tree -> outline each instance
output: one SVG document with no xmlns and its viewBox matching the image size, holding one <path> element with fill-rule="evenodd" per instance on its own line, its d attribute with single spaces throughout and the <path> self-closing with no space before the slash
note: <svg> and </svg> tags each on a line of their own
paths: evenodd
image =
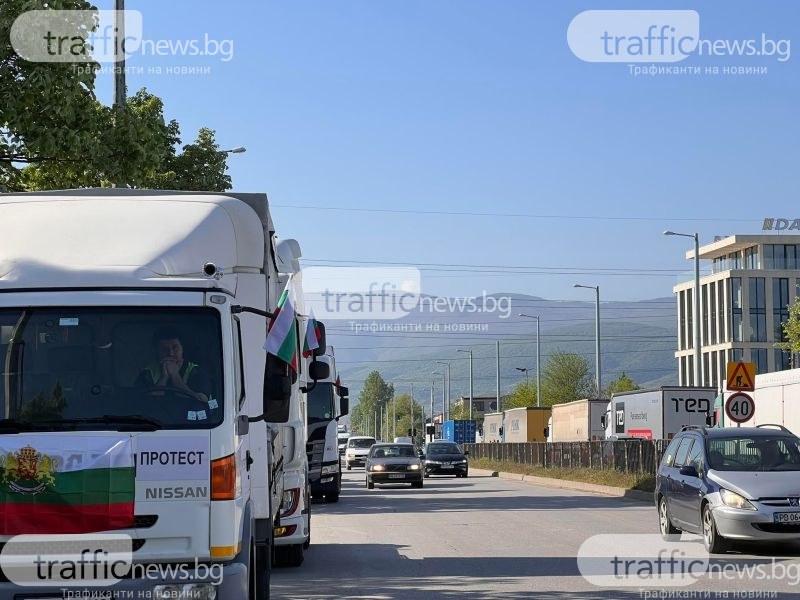
<svg viewBox="0 0 800 600">
<path fill-rule="evenodd" d="M 536 397 L 537 391 L 535 382 L 524 381 L 517 384 L 507 398 L 505 398 L 503 404 L 506 409 L 510 408 L 529 407 L 536 406 Z"/>
<path fill-rule="evenodd" d="M 543 405 L 550 406 L 554 404 L 567 402 L 590 397 L 594 388 L 588 363 L 583 357 L 577 354 L 558 351 L 551 356 L 543 369 L 541 378 L 542 384 Z"/>
<path fill-rule="evenodd" d="M 226 155 L 220 152 L 211 129 L 201 129 L 195 143 L 184 146 L 182 154 L 176 155 L 176 146 L 180 144 L 178 121 L 165 122 L 162 100 L 144 89 L 128 99 L 125 107 L 119 108 L 102 105 L 95 97 L 96 73 L 100 66 L 88 55 L 84 63 L 52 63 L 28 61 L 17 55 L 11 42 L 11 27 L 18 16 L 32 8 L 30 0 L 4 0 L 0 18 L 0 191 L 28 191 L 85 187 L 99 187 L 119 184 L 142 188 L 224 191 L 231 187 L 230 177 L 226 173 Z M 74 11 L 91 11 L 95 7 L 83 0 L 52 0 L 45 5 L 48 9 L 63 10 L 64 26 L 79 18 Z"/>
<path fill-rule="evenodd" d="M 632 391 L 640 389 L 638 385 L 623 372 L 622 372 L 619 378 L 611 382 L 607 387 L 605 393 L 605 397 L 610 397 L 612 394 L 617 393 Z"/>
<path fill-rule="evenodd" d="M 387 438 L 393 436 L 395 430 L 398 437 L 403 437 L 408 436 L 408 432 L 412 427 L 412 419 L 411 415 L 412 405 L 412 400 L 409 394 L 402 394 L 395 397 L 387 404 L 387 408 L 390 419 L 390 425 L 392 422 L 392 418 L 396 417 L 396 429 L 394 426 L 387 434 Z M 423 429 L 424 427 L 422 406 L 413 401 L 413 428 L 417 430 L 414 439 L 415 443 L 422 444 L 424 433 Z"/>
<path fill-rule="evenodd" d="M 388 383 L 383 379 L 378 371 L 372 371 L 367 377 L 360 393 L 358 403 L 353 409 L 350 420 L 354 427 L 362 427 L 362 423 L 366 424 L 368 430 L 374 428 L 375 414 L 379 415 L 378 430 L 375 437 L 380 437 L 383 432 L 380 421 L 380 409 L 385 409 L 389 402 L 394 397 L 394 390 L 393 385 Z"/>
<path fill-rule="evenodd" d="M 800 297 L 795 302 L 788 307 L 788 319 L 782 325 L 783 330 L 787 341 L 776 344 L 778 348 L 789 351 L 794 355 L 800 352 Z M 794 368 L 799 365 L 793 364 Z"/>
</svg>

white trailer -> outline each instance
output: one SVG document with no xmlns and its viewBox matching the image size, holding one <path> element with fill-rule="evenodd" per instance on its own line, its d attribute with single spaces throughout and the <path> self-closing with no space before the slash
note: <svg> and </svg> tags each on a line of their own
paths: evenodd
<svg viewBox="0 0 800 600">
<path fill-rule="evenodd" d="M 128 577 L 115 584 L 113 593 L 153 597 L 261 599 L 269 597 L 270 554 L 283 490 L 282 468 L 305 457 L 305 438 L 295 430 L 301 426 L 301 383 L 309 371 L 325 377 L 325 369 L 298 362 L 299 373 L 263 350 L 268 323 L 284 285 L 279 273 L 295 270 L 300 247 L 288 239 L 279 253 L 265 194 L 212 194 L 101 189 L 0 196 L 0 364 L 4 383 L 0 400 L 0 445 L 6 480 L 21 478 L 17 485 L 0 490 L 0 544 L 20 533 L 121 533 L 133 539 L 134 564 L 188 566 L 187 570 L 158 578 Z M 109 463 L 120 471 L 114 489 L 85 488 L 61 508 L 59 519 L 47 521 L 15 509 L 16 493 L 57 502 L 61 483 Z M 50 473 L 39 486 L 30 487 L 12 455 L 32 456 Z M 5 580 L 0 583 L 0 597 L 53 596 L 53 587 L 36 585 L 22 589 Z M 213 583 L 197 569 L 196 565 L 216 565 L 224 576 Z M 100 464 L 97 457 L 113 455 L 113 462 Z"/>
<path fill-rule="evenodd" d="M 604 418 L 605 434 L 606 439 L 615 440 L 636 438 L 647 439 L 670 439 L 685 426 L 705 426 L 713 424 L 711 420 L 716 392 L 715 388 L 666 386 L 655 389 L 641 390 L 613 394 Z"/>
<path fill-rule="evenodd" d="M 752 396 L 755 404 L 755 410 L 750 419 L 741 426 L 754 426 L 762 424 L 781 424 L 796 434 L 800 434 L 800 403 L 796 401 L 800 394 L 800 369 L 791 369 L 783 371 L 755 375 L 755 391 L 746 393 Z M 735 426 L 724 413 L 724 403 L 734 392 L 726 390 L 723 395 L 722 404 L 719 411 L 720 423 L 726 426 Z"/>
</svg>

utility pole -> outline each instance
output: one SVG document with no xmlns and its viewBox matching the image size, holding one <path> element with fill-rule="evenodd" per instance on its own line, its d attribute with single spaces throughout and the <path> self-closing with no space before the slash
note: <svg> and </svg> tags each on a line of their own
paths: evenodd
<svg viewBox="0 0 800 600">
<path fill-rule="evenodd" d="M 500 341 L 496 339 L 496 386 L 497 408 L 498 412 L 502 412 L 501 402 L 500 397 Z"/>
<path fill-rule="evenodd" d="M 412 382 L 411 384 L 410 407 L 411 424 L 412 434 L 412 443 L 415 437 L 414 432 L 415 434 L 414 407 L 414 387 Z"/>
<path fill-rule="evenodd" d="M 125 46 L 125 33 L 124 0 L 115 0 L 115 21 L 114 58 L 116 58 L 114 76 L 114 107 L 120 110 L 124 109 L 126 105 L 126 79 L 125 72 L 126 66 L 124 46 Z"/>
<path fill-rule="evenodd" d="M 431 426 L 434 426 L 433 420 L 434 410 L 434 398 L 435 380 L 432 374 L 431 387 L 430 410 L 430 420 Z M 434 440 L 433 439 L 433 434 L 431 434 L 430 441 Z"/>
<path fill-rule="evenodd" d="M 458 352 L 469 353 L 469 419 L 472 420 L 473 418 L 473 376 L 473 352 L 470 348 L 470 350 L 458 350 Z"/>
<path fill-rule="evenodd" d="M 396 433 L 397 433 L 396 427 L 397 423 L 396 414 L 396 400 L 394 399 L 392 400 L 393 416 L 392 415 L 393 423 L 393 437 L 395 438 L 397 437 Z"/>
</svg>

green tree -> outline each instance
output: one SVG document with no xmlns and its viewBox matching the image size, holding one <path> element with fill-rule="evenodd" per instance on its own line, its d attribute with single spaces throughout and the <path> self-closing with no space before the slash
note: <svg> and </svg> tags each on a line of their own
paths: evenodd
<svg viewBox="0 0 800 600">
<path fill-rule="evenodd" d="M 409 394 L 402 394 L 395 397 L 387 404 L 387 408 L 391 424 L 392 418 L 396 417 L 396 428 L 392 427 L 391 431 L 387 432 L 387 439 L 392 437 L 396 434 L 399 437 L 403 437 L 408 436 L 408 432 L 412 427 L 412 400 Z M 422 406 L 416 402 L 413 402 L 413 428 L 416 429 L 415 443 L 419 444 L 423 443 L 423 429 L 424 425 L 422 411 Z"/>
<path fill-rule="evenodd" d="M 535 382 L 524 381 L 517 384 L 513 389 L 507 398 L 504 399 L 503 405 L 505 409 L 524 407 L 531 407 L 536 406 L 537 401 L 536 399 L 537 391 Z"/>
<path fill-rule="evenodd" d="M 85 0 L 53 0 L 45 4 L 28 0 L 4 0 L 0 16 L 0 191 L 21 191 L 108 186 L 114 183 L 142 188 L 223 191 L 231 187 L 224 153 L 219 152 L 212 129 L 201 129 L 195 143 L 184 146 L 182 154 L 175 154 L 180 141 L 178 121 L 165 122 L 162 100 L 144 89 L 128 99 L 125 107 L 117 108 L 106 106 L 97 101 L 95 94 L 96 73 L 99 66 L 88 54 L 84 63 L 47 63 L 27 61 L 17 55 L 11 43 L 11 26 L 19 15 L 34 8 L 70 11 L 89 11 L 95 8 Z M 64 12 L 64 20 L 76 19 L 74 12 Z"/>
<path fill-rule="evenodd" d="M 788 319 L 782 325 L 783 330 L 787 341 L 776 344 L 778 348 L 789 351 L 794 355 L 800 352 L 800 297 L 795 302 L 788 307 Z M 794 368 L 799 365 L 793 364 Z"/>
<path fill-rule="evenodd" d="M 372 371 L 367 377 L 360 393 L 358 403 L 353 409 L 351 416 L 351 422 L 354 428 L 366 427 L 372 434 L 375 426 L 375 415 L 378 415 L 378 426 L 377 437 L 381 437 L 386 423 L 380 424 L 380 410 L 385 408 L 394 395 L 394 386 L 384 380 L 378 371 Z"/>
<path fill-rule="evenodd" d="M 588 363 L 583 357 L 577 354 L 558 351 L 552 354 L 542 371 L 541 381 L 543 405 L 550 406 L 554 404 L 568 402 L 592 396 L 594 388 Z"/>
<path fill-rule="evenodd" d="M 619 378 L 611 382 L 607 387 L 605 393 L 605 397 L 610 397 L 612 394 L 637 390 L 641 388 L 636 383 L 623 372 L 622 372 Z"/>
</svg>

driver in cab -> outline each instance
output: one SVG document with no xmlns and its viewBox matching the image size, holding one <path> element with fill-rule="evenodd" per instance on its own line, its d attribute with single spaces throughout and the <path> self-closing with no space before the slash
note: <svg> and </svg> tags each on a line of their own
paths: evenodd
<svg viewBox="0 0 800 600">
<path fill-rule="evenodd" d="M 153 336 L 153 342 L 156 358 L 154 362 L 140 372 L 134 385 L 138 387 L 156 388 L 160 387 L 177 389 L 203 402 L 208 402 L 209 398 L 207 394 L 211 389 L 209 377 L 205 376 L 199 364 L 184 359 L 184 350 L 180 335 L 176 329 L 166 327 L 157 330 Z"/>
</svg>

